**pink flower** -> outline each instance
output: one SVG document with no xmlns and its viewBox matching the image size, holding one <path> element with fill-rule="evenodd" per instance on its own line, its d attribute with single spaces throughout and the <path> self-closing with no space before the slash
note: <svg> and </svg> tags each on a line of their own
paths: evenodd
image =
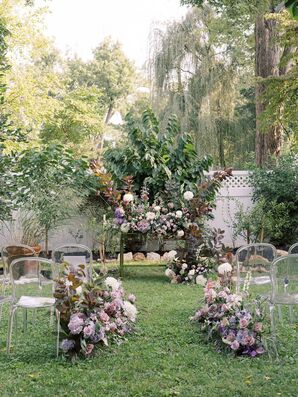
<svg viewBox="0 0 298 397">
<path fill-rule="evenodd" d="M 246 328 L 248 326 L 249 322 L 246 318 L 241 318 L 239 322 L 240 326 L 240 328 Z"/>
<path fill-rule="evenodd" d="M 240 346 L 238 341 L 236 340 L 234 340 L 231 344 L 231 346 L 230 344 L 231 349 L 235 351 L 239 349 L 239 345 Z"/>
<path fill-rule="evenodd" d="M 108 314 L 104 311 L 101 311 L 99 315 L 100 320 L 105 323 L 109 322 L 110 318 Z"/>
<path fill-rule="evenodd" d="M 254 345 L 255 341 L 255 338 L 252 336 L 248 335 L 244 337 L 243 342 L 244 345 L 250 346 Z"/>
<path fill-rule="evenodd" d="M 90 344 L 92 343 L 86 345 L 86 355 L 90 355 L 92 352 L 94 348 L 94 344 Z"/>
<path fill-rule="evenodd" d="M 262 332 L 263 325 L 261 324 L 263 323 L 256 322 L 258 323 L 255 323 L 254 327 L 254 331 L 258 333 Z"/>
<path fill-rule="evenodd" d="M 86 338 L 87 338 L 94 335 L 95 331 L 95 325 L 93 322 L 91 323 L 87 326 L 85 326 L 83 330 L 84 336 Z"/>
<path fill-rule="evenodd" d="M 128 299 L 131 303 L 135 303 L 136 299 L 136 298 L 134 294 L 130 294 L 128 297 Z"/>
</svg>

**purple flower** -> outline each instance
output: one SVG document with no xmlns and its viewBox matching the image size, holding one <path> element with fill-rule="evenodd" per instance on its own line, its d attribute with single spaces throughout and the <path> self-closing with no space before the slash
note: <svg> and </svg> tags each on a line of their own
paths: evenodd
<svg viewBox="0 0 298 397">
<path fill-rule="evenodd" d="M 72 315 L 71 314 L 70 320 L 68 326 L 69 329 L 72 334 L 78 334 L 82 331 L 83 327 L 86 317 L 83 313 L 77 313 Z"/>
<path fill-rule="evenodd" d="M 234 340 L 231 344 L 230 346 L 232 350 L 236 351 L 237 350 L 238 350 L 240 345 L 238 341 L 236 340 Z"/>
<path fill-rule="evenodd" d="M 75 340 L 65 339 L 61 342 L 60 347 L 66 354 L 69 350 L 70 350 L 74 348 L 75 344 Z"/>
<path fill-rule="evenodd" d="M 137 230 L 142 233 L 146 233 L 150 228 L 150 224 L 146 221 L 144 220 L 142 220 L 137 223 Z"/>
</svg>

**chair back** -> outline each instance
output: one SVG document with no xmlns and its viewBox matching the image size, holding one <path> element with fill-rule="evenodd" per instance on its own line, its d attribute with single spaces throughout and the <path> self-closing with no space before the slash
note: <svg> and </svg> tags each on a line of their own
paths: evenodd
<svg viewBox="0 0 298 397">
<path fill-rule="evenodd" d="M 257 284 L 261 285 L 270 283 L 271 265 L 277 254 L 276 248 L 273 245 L 265 243 L 257 243 L 255 244 L 250 244 L 239 248 L 236 253 L 237 277 L 237 293 L 241 292 L 240 291 L 241 283 L 243 283 L 246 277 L 250 280 L 250 284 Z"/>
<path fill-rule="evenodd" d="M 90 248 L 84 245 L 78 244 L 73 244 L 71 243 L 69 244 L 62 245 L 56 248 L 52 252 L 52 258 L 53 262 L 57 264 L 68 263 L 71 269 L 75 269 L 80 265 L 84 265 L 86 269 L 86 275 L 87 281 L 92 281 L 92 263 L 93 261 L 92 252 Z M 59 273 L 63 270 L 60 268 Z"/>
<path fill-rule="evenodd" d="M 272 264 L 271 276 L 272 278 L 272 298 L 273 302 L 276 300 L 277 296 L 283 296 L 282 301 L 288 301 L 288 303 L 294 302 L 298 303 L 298 254 L 291 254 L 293 255 L 284 256 L 276 259 Z"/>
<path fill-rule="evenodd" d="M 2 260 L 3 264 L 3 267 L 4 279 L 9 279 L 10 275 L 10 266 L 12 262 L 16 259 L 21 258 L 28 256 L 38 256 L 34 248 L 27 245 L 21 244 L 15 244 L 17 245 L 12 245 L 3 247 L 1 253 Z"/>
<path fill-rule="evenodd" d="M 294 244 L 289 248 L 288 254 L 298 254 L 298 242 Z"/>
<path fill-rule="evenodd" d="M 53 297 L 54 277 L 55 279 L 53 261 L 43 258 L 39 258 L 35 256 L 25 257 L 14 259 L 10 266 L 10 275 L 12 286 L 12 292 L 13 300 L 15 301 L 24 296 L 29 298 L 32 297 Z"/>
</svg>

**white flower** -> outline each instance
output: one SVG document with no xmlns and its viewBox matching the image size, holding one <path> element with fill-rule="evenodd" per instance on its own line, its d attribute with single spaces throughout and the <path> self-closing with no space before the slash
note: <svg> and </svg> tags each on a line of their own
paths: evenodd
<svg viewBox="0 0 298 397">
<path fill-rule="evenodd" d="M 191 277 L 195 275 L 195 270 L 193 269 L 189 271 L 188 276 Z"/>
<path fill-rule="evenodd" d="M 134 200 L 134 196 L 130 193 L 126 193 L 123 197 L 123 201 L 127 203 L 132 202 Z"/>
<path fill-rule="evenodd" d="M 177 233 L 178 238 L 179 237 L 183 237 L 184 235 L 184 231 L 182 230 L 178 230 Z"/>
<path fill-rule="evenodd" d="M 160 206 L 155 206 L 154 209 L 154 211 L 159 212 L 161 208 Z"/>
<path fill-rule="evenodd" d="M 217 270 L 220 275 L 224 275 L 226 273 L 232 272 L 232 267 L 230 263 L 226 262 L 227 263 L 221 263 L 223 264 L 219 265 Z"/>
<path fill-rule="evenodd" d="M 186 201 L 189 201 L 193 199 L 194 195 L 191 191 L 186 191 L 183 196 Z"/>
<path fill-rule="evenodd" d="M 137 309 L 136 308 L 132 303 L 128 301 L 124 301 L 123 306 L 123 308 L 125 316 L 127 316 L 130 321 L 135 322 L 137 313 Z"/>
<path fill-rule="evenodd" d="M 205 286 L 205 285 L 207 281 L 207 279 L 202 275 L 198 275 L 196 278 L 196 284 L 198 284 L 204 286 Z"/>
<path fill-rule="evenodd" d="M 174 276 L 175 278 L 175 274 L 172 269 L 168 268 L 167 268 L 165 272 L 165 274 L 168 278 L 172 279 Z"/>
<path fill-rule="evenodd" d="M 82 286 L 80 286 L 76 288 L 76 293 L 79 295 L 83 294 L 82 293 Z"/>
<path fill-rule="evenodd" d="M 188 266 L 187 263 L 183 263 L 182 265 L 182 269 L 185 269 L 183 270 L 187 269 Z"/>
<path fill-rule="evenodd" d="M 146 218 L 148 221 L 156 219 L 155 218 L 155 213 L 153 212 L 147 212 L 146 217 Z"/>
<path fill-rule="evenodd" d="M 182 218 L 183 214 L 184 213 L 180 210 L 177 210 L 176 213 L 176 218 Z"/>
<path fill-rule="evenodd" d="M 116 279 L 112 277 L 107 277 L 105 281 L 106 286 L 111 288 L 114 291 L 118 290 L 120 288 L 121 284 L 121 282 Z"/>
<path fill-rule="evenodd" d="M 130 229 L 130 224 L 128 223 L 123 223 L 120 228 L 121 230 L 121 232 L 126 233 L 128 233 Z"/>
</svg>

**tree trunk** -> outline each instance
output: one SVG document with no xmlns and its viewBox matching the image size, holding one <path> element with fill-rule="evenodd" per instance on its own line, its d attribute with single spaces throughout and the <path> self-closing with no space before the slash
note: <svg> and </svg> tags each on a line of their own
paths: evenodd
<svg viewBox="0 0 298 397">
<path fill-rule="evenodd" d="M 105 124 L 109 124 L 108 123 L 113 114 L 113 112 L 114 108 L 113 103 L 110 103 L 107 114 L 105 120 Z"/>
<path fill-rule="evenodd" d="M 255 70 L 257 78 L 264 79 L 273 76 L 279 76 L 279 66 L 281 54 L 281 49 L 276 40 L 277 38 L 277 21 L 273 19 L 268 19 L 263 15 L 257 17 L 255 29 L 256 51 Z M 256 114 L 257 118 L 256 127 L 256 162 L 258 166 L 262 166 L 270 155 L 278 156 L 280 152 L 282 136 L 280 126 L 271 126 L 266 129 L 262 128 L 262 114 L 266 107 L 266 102 L 264 98 L 266 87 L 262 81 L 257 81 L 256 90 Z"/>
</svg>

